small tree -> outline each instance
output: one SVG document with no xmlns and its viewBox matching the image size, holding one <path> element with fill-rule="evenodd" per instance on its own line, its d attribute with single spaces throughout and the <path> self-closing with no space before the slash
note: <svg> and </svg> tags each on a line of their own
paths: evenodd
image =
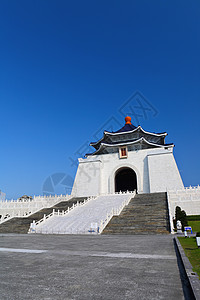
<svg viewBox="0 0 200 300">
<path fill-rule="evenodd" d="M 175 226 L 176 228 L 176 224 L 178 220 L 180 220 L 182 225 L 182 229 L 184 232 L 184 227 L 188 225 L 186 212 L 184 210 L 180 210 L 182 209 L 178 206 L 176 206 L 175 213 Z"/>
</svg>

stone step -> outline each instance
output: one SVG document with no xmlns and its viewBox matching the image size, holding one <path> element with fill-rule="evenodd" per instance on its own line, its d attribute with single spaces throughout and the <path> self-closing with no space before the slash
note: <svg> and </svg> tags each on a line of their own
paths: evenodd
<svg viewBox="0 0 200 300">
<path fill-rule="evenodd" d="M 122 228 L 116 227 L 118 228 L 113 227 L 111 228 L 107 228 L 106 232 L 108 233 L 109 232 L 126 232 L 126 231 L 130 232 L 130 231 L 134 233 L 135 232 L 142 231 L 146 232 L 146 231 L 150 232 L 148 231 L 157 232 L 167 232 L 166 228 L 164 227 L 166 226 L 147 226 L 143 228 L 135 226 L 126 226 Z"/>
<path fill-rule="evenodd" d="M 133 225 L 137 225 L 142 227 L 143 226 L 146 224 L 154 224 L 161 225 L 165 224 L 166 226 L 166 220 L 154 220 L 154 219 L 142 221 L 140 220 L 126 220 L 126 218 L 122 219 L 124 220 L 118 220 L 117 218 L 115 219 L 111 219 L 111 220 L 108 224 L 107 226 L 120 226 Z"/>
<path fill-rule="evenodd" d="M 128 225 L 126 226 L 115 226 L 107 227 L 106 231 L 128 231 L 126 230 L 131 231 L 129 230 L 134 231 L 161 231 L 159 230 L 163 231 L 167 231 L 166 226 L 159 226 L 161 225 L 156 226 L 155 224 L 151 225 L 149 224 L 145 224 L 147 225 L 143 227 L 135 225 L 135 226 Z"/>
<path fill-rule="evenodd" d="M 155 211 L 154 207 L 153 209 L 150 209 L 146 208 L 145 210 L 145 215 L 155 215 L 155 216 L 160 214 L 161 216 L 165 211 L 166 213 L 166 208 L 164 209 L 159 209 Z M 123 211 L 122 215 L 131 214 L 135 215 L 139 214 L 138 215 L 142 213 L 144 213 L 144 210 L 134 209 L 131 208 L 130 210 L 128 209 L 123 210 Z"/>
<path fill-rule="evenodd" d="M 113 220 L 120 220 L 118 221 L 125 220 L 134 220 L 132 221 L 136 220 L 140 222 L 141 221 L 153 219 L 156 220 L 166 220 L 166 214 L 158 215 L 150 215 L 152 214 L 143 215 L 142 217 L 138 214 L 131 214 L 133 213 L 129 214 L 128 213 L 126 214 L 120 214 L 120 216 L 115 216 L 114 215 Z"/>
<path fill-rule="evenodd" d="M 130 214 L 126 213 L 127 214 L 122 214 L 120 217 L 120 219 L 125 218 L 125 217 L 128 218 L 140 220 L 141 219 L 142 221 L 143 220 L 151 218 L 157 219 L 162 218 L 160 219 L 166 218 L 166 214 L 161 212 L 160 214 L 152 214 L 154 213 L 150 214 L 152 213 L 145 214 L 142 218 L 142 219 L 141 218 L 142 213 L 141 215 L 138 213 L 134 214 L 132 211 Z"/>
<path fill-rule="evenodd" d="M 167 193 L 153 193 L 151 194 L 137 194 L 122 211 L 119 216 L 114 216 L 107 225 L 104 230 L 102 234 L 143 234 L 156 233 L 165 234 L 169 233 L 169 223 L 167 201 Z"/>
<path fill-rule="evenodd" d="M 148 211 L 152 213 L 153 211 L 156 215 L 157 213 L 157 212 L 161 211 L 162 212 L 166 210 L 166 207 L 160 208 L 155 205 L 152 206 L 138 207 L 137 206 L 131 207 L 132 206 L 128 207 L 124 207 L 126 208 L 122 211 L 124 212 L 129 211 L 127 212 L 131 212 L 131 211 L 135 213 L 140 212 L 138 213 L 144 212 L 145 209 L 145 213 L 148 213 Z M 153 208 L 156 207 L 156 210 Z M 139 203 L 138 206 L 140 205 Z"/>
<path fill-rule="evenodd" d="M 103 234 L 112 235 L 148 235 L 153 234 L 151 235 L 156 234 L 169 234 L 169 231 L 163 230 L 152 230 L 154 231 L 150 230 L 149 231 L 147 230 L 129 230 L 125 229 L 127 230 L 122 230 L 116 231 L 118 230 L 113 231 L 109 231 L 103 232 Z"/>
<path fill-rule="evenodd" d="M 142 222 L 135 220 L 134 221 L 128 220 L 127 221 L 125 220 L 120 221 L 117 220 L 110 222 L 111 223 L 107 226 L 129 226 L 134 225 L 134 226 L 136 225 L 141 227 L 145 227 L 147 223 L 148 224 L 156 224 L 157 226 L 161 226 L 166 225 L 166 221 L 164 220 L 160 221 L 159 219 L 159 221 L 155 220 L 146 220 L 143 222 Z"/>
</svg>

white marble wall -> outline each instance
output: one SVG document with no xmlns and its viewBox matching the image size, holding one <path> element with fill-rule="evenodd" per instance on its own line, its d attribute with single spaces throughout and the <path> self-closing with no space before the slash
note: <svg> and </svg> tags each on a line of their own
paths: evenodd
<svg viewBox="0 0 200 300">
<path fill-rule="evenodd" d="M 144 193 L 165 191 L 168 189 L 180 189 L 184 188 L 173 154 L 173 149 L 155 148 L 157 149 L 152 149 L 133 151 L 129 151 L 127 158 L 120 158 L 118 153 L 100 155 L 96 156 L 91 156 L 85 159 L 79 159 L 79 164 L 72 191 L 72 194 L 76 196 L 93 196 L 115 192 L 115 176 L 116 172 L 119 168 L 128 167 L 133 169 L 137 176 L 138 193 Z"/>
<path fill-rule="evenodd" d="M 153 152 L 154 151 L 148 153 L 148 167 L 149 171 L 150 193 L 167 191 L 167 189 L 175 190 L 179 189 L 183 189 L 184 187 L 181 177 L 174 158 L 172 151 L 172 148 L 168 150 Z"/>
<path fill-rule="evenodd" d="M 185 210 L 186 214 L 189 215 L 200 215 L 200 188 L 199 186 L 197 187 L 193 187 L 185 188 L 182 190 L 180 190 L 168 191 L 168 201 L 170 205 L 172 218 L 173 217 L 175 216 L 175 210 L 176 206 L 182 207 L 180 208 L 183 210 Z"/>
</svg>

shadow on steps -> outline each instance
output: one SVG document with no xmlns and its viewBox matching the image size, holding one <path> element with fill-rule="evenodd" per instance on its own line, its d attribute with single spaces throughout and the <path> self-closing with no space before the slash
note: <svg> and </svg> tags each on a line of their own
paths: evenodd
<svg viewBox="0 0 200 300">
<path fill-rule="evenodd" d="M 112 218 L 103 231 L 102 234 L 120 234 L 124 235 L 137 234 L 169 234 L 170 229 L 169 220 L 168 208 L 167 201 L 167 193 L 152 193 L 150 194 L 137 194 L 122 211 L 120 215 L 112 217 Z"/>
</svg>

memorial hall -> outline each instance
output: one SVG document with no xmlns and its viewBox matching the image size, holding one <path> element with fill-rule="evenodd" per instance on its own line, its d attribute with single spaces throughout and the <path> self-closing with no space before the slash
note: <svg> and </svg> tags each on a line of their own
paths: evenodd
<svg viewBox="0 0 200 300">
<path fill-rule="evenodd" d="M 127 116 L 123 127 L 114 132 L 104 131 L 100 140 L 91 142 L 90 146 L 94 148 L 92 153 L 86 153 L 84 158 L 80 158 L 71 194 L 67 195 L 41 196 L 23 196 L 16 200 L 9 201 L 4 198 L 0 199 L 0 232 L 8 233 L 73 234 L 163 234 L 175 233 L 173 220 L 176 206 L 180 207 L 189 215 L 200 215 L 200 187 L 184 187 L 174 156 L 174 144 L 165 142 L 167 132 L 150 132 L 140 126 L 134 126 L 130 116 Z"/>
</svg>

